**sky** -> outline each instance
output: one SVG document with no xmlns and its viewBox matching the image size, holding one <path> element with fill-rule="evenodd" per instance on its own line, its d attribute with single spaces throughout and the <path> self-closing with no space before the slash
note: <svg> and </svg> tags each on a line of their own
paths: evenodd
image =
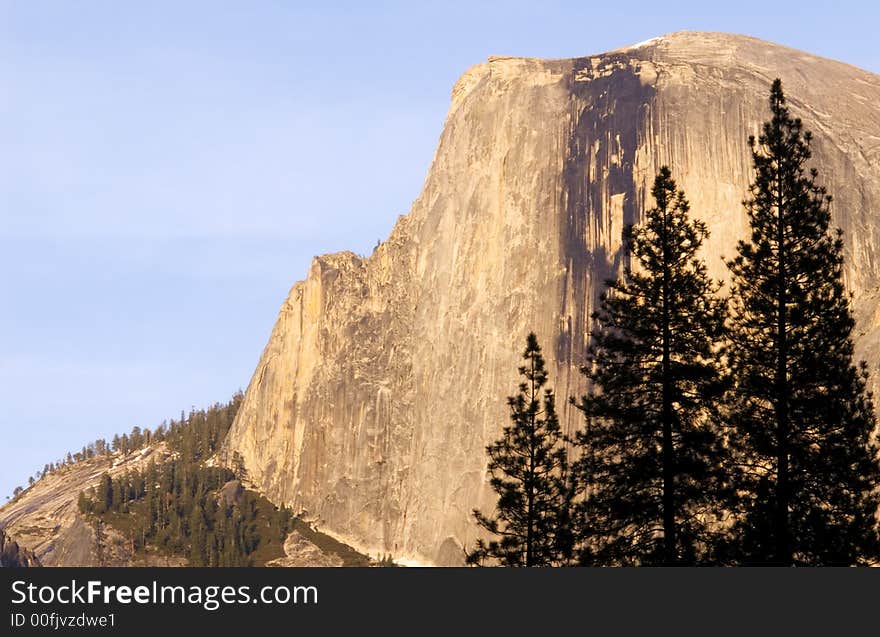
<svg viewBox="0 0 880 637">
<path fill-rule="evenodd" d="M 874 2 L 730 2 L 723 9 L 710 2 L 321 2 L 59 2 L 0 0 L 0 501 L 38 469 L 91 441 L 139 426 L 151 428 L 183 411 L 225 400 L 246 387 L 291 284 L 304 277 L 313 255 L 347 249 L 367 255 L 418 195 L 440 134 L 453 84 L 468 67 L 493 55 L 573 57 L 602 52 L 682 29 L 744 33 L 847 62 L 880 74 L 880 49 L 876 41 L 880 10 Z"/>
</svg>

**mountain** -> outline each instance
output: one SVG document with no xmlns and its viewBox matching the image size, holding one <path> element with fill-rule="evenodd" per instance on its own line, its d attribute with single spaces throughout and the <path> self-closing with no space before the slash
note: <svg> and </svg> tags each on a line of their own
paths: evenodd
<svg viewBox="0 0 880 637">
<path fill-rule="evenodd" d="M 105 472 L 115 477 L 135 468 L 143 469 L 150 460 L 161 462 L 171 456 L 164 444 L 146 448 L 141 452 L 127 454 L 119 453 L 109 456 L 101 455 L 65 466 L 37 481 L 20 495 L 0 508 L 0 526 L 13 536 L 19 544 L 32 550 L 43 566 L 123 566 L 132 564 L 132 555 L 122 534 L 107 526 L 97 527 L 86 519 L 78 509 L 77 502 L 80 493 L 97 485 Z M 143 565 L 173 565 L 180 562 L 158 558 L 146 561 Z"/>
<path fill-rule="evenodd" d="M 772 79 L 781 78 L 793 111 L 815 135 L 814 164 L 834 198 L 833 221 L 845 231 L 846 283 L 853 293 L 858 323 L 858 352 L 869 361 L 876 388 L 880 353 L 880 76 L 834 61 L 748 37 L 714 33 L 678 32 L 609 53 L 557 61 L 498 56 L 471 68 L 456 83 L 442 136 L 421 194 L 385 241 L 367 258 L 347 252 L 314 258 L 305 280 L 295 284 L 283 306 L 225 443 L 226 458 L 239 453 L 251 482 L 276 503 L 284 503 L 361 550 L 433 564 L 458 564 L 477 535 L 470 510 L 492 508 L 494 495 L 485 474 L 485 447 L 507 422 L 506 396 L 515 391 L 520 352 L 525 334 L 534 329 L 544 347 L 552 385 L 562 398 L 584 391 L 580 373 L 592 313 L 605 279 L 621 272 L 622 229 L 651 204 L 649 190 L 658 168 L 666 163 L 712 234 L 704 248 L 712 277 L 727 278 L 722 256 L 730 257 L 747 227 L 742 204 L 752 172 L 746 140 L 768 116 L 767 100 Z M 569 431 L 581 424 L 578 415 L 560 399 L 561 420 Z"/>
<path fill-rule="evenodd" d="M 218 466 L 217 447 L 227 433 L 242 399 L 240 391 L 226 404 L 219 403 L 162 424 L 153 430 L 134 427 L 130 434 L 115 435 L 111 444 L 99 439 L 47 468 L 24 490 L 0 508 L 0 566 L 239 566 L 286 565 L 359 566 L 387 565 L 390 560 L 374 560 L 322 532 L 305 520 L 292 518 L 288 510 L 276 506 L 237 479 L 232 470 Z"/>
<path fill-rule="evenodd" d="M 548 363 L 562 423 L 569 432 L 580 426 L 580 418 L 563 399 L 586 389 L 580 374 L 590 320 L 605 279 L 616 275 L 623 265 L 622 230 L 649 204 L 649 187 L 660 165 L 667 165 L 712 234 L 704 249 L 714 278 L 727 278 L 723 259 L 747 229 L 742 205 L 752 171 L 746 141 L 768 116 L 766 101 L 773 78 L 781 77 L 793 111 L 815 135 L 814 164 L 834 197 L 833 221 L 845 231 L 846 282 L 855 300 L 858 354 L 869 362 L 874 391 L 880 386 L 880 75 L 744 36 L 682 31 L 608 53 L 567 60 L 491 58 L 467 71 L 454 87 L 450 109 L 426 184 L 408 215 L 401 217 L 388 239 L 366 258 L 348 252 L 315 258 L 304 281 L 294 284 L 225 438 L 212 432 L 209 455 L 189 456 L 207 441 L 195 436 L 180 454 L 161 440 L 61 464 L 0 509 L 0 559 L 3 565 L 187 564 L 185 551 L 133 550 L 132 513 L 86 514 L 77 506 L 80 493 L 98 487 L 105 472 L 115 480 L 155 460 L 159 465 L 182 459 L 195 466 L 215 451 L 215 439 L 224 441 L 210 464 L 227 462 L 249 489 L 255 489 L 300 516 L 270 564 L 372 564 L 367 555 L 390 556 L 404 563 L 459 564 L 478 533 L 470 511 L 494 506 L 483 450 L 509 420 L 506 396 L 515 392 L 523 339 L 529 331 L 537 332 Z M 230 482 L 215 496 L 229 499 Z"/>
</svg>

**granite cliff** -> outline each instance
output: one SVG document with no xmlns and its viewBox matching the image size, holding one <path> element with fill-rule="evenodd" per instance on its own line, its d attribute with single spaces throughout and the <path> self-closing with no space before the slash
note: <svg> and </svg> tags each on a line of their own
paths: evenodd
<svg viewBox="0 0 880 637">
<path fill-rule="evenodd" d="M 535 330 L 548 356 L 552 383 L 561 397 L 584 390 L 579 372 L 592 312 L 604 280 L 622 268 L 621 231 L 649 204 L 649 186 L 660 165 L 667 164 L 691 201 L 693 214 L 706 220 L 712 233 L 704 251 L 713 277 L 726 278 L 724 260 L 746 228 L 742 200 L 751 176 L 746 140 L 767 116 L 766 100 L 772 79 L 781 77 L 793 111 L 815 133 L 814 162 L 834 198 L 833 220 L 845 231 L 848 285 L 853 294 L 859 325 L 859 351 L 877 371 L 880 354 L 880 76 L 841 63 L 744 36 L 683 31 L 608 53 L 573 59 L 493 58 L 468 70 L 455 85 L 445 126 L 421 194 L 384 243 L 365 259 L 349 252 L 315 257 L 305 280 L 295 284 L 281 310 L 225 445 L 240 453 L 252 482 L 272 499 L 303 511 L 327 530 L 366 550 L 436 564 L 458 564 L 476 532 L 469 513 L 474 507 L 491 508 L 494 498 L 485 475 L 484 445 L 495 438 L 508 417 L 504 398 L 515 389 L 518 357 L 526 332 Z M 580 423 L 567 405 L 561 416 L 569 430 Z"/>
</svg>

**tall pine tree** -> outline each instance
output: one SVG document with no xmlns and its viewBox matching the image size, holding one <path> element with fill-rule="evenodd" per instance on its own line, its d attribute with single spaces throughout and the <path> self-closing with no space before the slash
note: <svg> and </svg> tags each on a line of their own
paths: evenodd
<svg viewBox="0 0 880 637">
<path fill-rule="evenodd" d="M 482 564 L 487 558 L 504 566 L 554 566 L 567 564 L 571 556 L 571 529 L 569 518 L 572 494 L 569 482 L 566 448 L 556 413 L 554 392 L 544 387 L 547 381 L 545 363 L 535 334 L 529 333 L 523 357 L 526 363 L 518 369 L 524 379 L 519 386 L 519 394 L 508 398 L 512 423 L 504 428 L 502 437 L 486 448 L 492 487 L 499 496 L 495 514 L 490 517 L 474 509 L 473 514 L 479 526 L 499 538 L 488 541 L 479 539 L 475 550 L 466 555 L 469 564 Z"/>
<path fill-rule="evenodd" d="M 575 466 L 585 493 L 581 505 L 581 563 L 615 565 L 695 564 L 711 559 L 723 480 L 720 468 L 723 452 L 715 406 L 725 387 L 718 342 L 724 333 L 726 305 L 717 295 L 720 286 L 709 278 L 698 252 L 708 233 L 704 223 L 689 218 L 689 205 L 683 192 L 679 191 L 667 167 L 662 167 L 651 190 L 657 206 L 646 212 L 642 225 L 627 228 L 626 243 L 639 267 L 626 269 L 621 280 L 609 281 L 597 312 L 587 362 L 583 369 L 591 389 L 578 405 L 586 416 L 586 427 L 578 436 L 582 454 Z"/>
<path fill-rule="evenodd" d="M 817 170 L 808 168 L 811 136 L 787 108 L 780 80 L 773 82 L 769 101 L 772 115 L 757 140 L 750 138 L 755 177 L 746 206 L 751 231 L 749 240 L 738 243 L 738 256 L 731 262 L 733 311 L 730 354 L 736 386 L 732 442 L 737 453 L 740 521 L 736 528 L 741 561 L 782 565 L 854 564 L 876 559 L 879 550 L 876 525 L 878 469 L 877 451 L 869 439 L 876 425 L 871 397 L 865 392 L 866 370 L 853 364 L 853 317 L 843 281 L 843 244 L 841 231 L 829 232 L 831 198 L 817 182 Z"/>
</svg>

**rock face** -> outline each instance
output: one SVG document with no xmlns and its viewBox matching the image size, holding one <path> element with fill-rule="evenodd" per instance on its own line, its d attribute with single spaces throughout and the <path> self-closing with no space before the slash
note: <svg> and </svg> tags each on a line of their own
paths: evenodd
<svg viewBox="0 0 880 637">
<path fill-rule="evenodd" d="M 123 566 L 132 564 L 132 556 L 122 535 L 103 524 L 98 528 L 88 522 L 78 509 L 78 497 L 81 492 L 97 485 L 104 471 L 115 476 L 136 468 L 143 470 L 150 460 L 163 461 L 171 456 L 163 443 L 155 447 L 128 454 L 117 453 L 112 456 L 99 456 L 66 466 L 51 474 L 44 476 L 15 499 L 0 507 L 0 527 L 13 536 L 19 545 L 32 551 L 42 566 Z M 144 565 L 172 565 L 172 561 L 160 557 L 144 560 Z"/>
<path fill-rule="evenodd" d="M 693 214 L 707 221 L 712 234 L 704 250 L 713 277 L 727 278 L 722 256 L 730 257 L 747 224 L 741 203 L 752 175 L 746 140 L 768 116 L 767 99 L 772 79 L 781 77 L 791 108 L 815 134 L 814 164 L 834 197 L 833 220 L 846 232 L 846 281 L 854 296 L 859 326 L 859 348 L 876 374 L 880 352 L 880 77 L 847 65 L 747 37 L 705 33 L 677 33 L 609 53 L 568 60 L 493 58 L 468 70 L 454 87 L 447 121 L 422 193 L 385 242 L 365 259 L 348 252 L 315 258 L 305 280 L 292 286 L 225 444 L 242 455 L 250 480 L 271 499 L 308 512 L 327 531 L 368 552 L 438 564 L 461 563 L 463 547 L 472 545 L 477 532 L 469 513 L 475 506 L 489 511 L 495 502 L 485 474 L 485 447 L 507 422 L 506 396 L 516 391 L 518 358 L 528 331 L 535 330 L 544 349 L 567 429 L 580 423 L 563 398 L 585 390 L 579 373 L 594 307 L 605 279 L 620 272 L 622 229 L 651 204 L 649 190 L 659 166 L 667 164 L 691 201 Z"/>
<path fill-rule="evenodd" d="M 6 535 L 4 530 L 0 527 L 0 567 L 14 568 L 27 567 L 35 567 L 42 566 L 32 551 L 20 547 L 16 541 Z"/>
<path fill-rule="evenodd" d="M 337 567 L 343 565 L 343 560 L 334 554 L 327 554 L 314 544 L 305 538 L 298 531 L 292 531 L 285 540 L 283 547 L 286 556 L 267 562 L 266 566 L 277 567 Z"/>
</svg>

